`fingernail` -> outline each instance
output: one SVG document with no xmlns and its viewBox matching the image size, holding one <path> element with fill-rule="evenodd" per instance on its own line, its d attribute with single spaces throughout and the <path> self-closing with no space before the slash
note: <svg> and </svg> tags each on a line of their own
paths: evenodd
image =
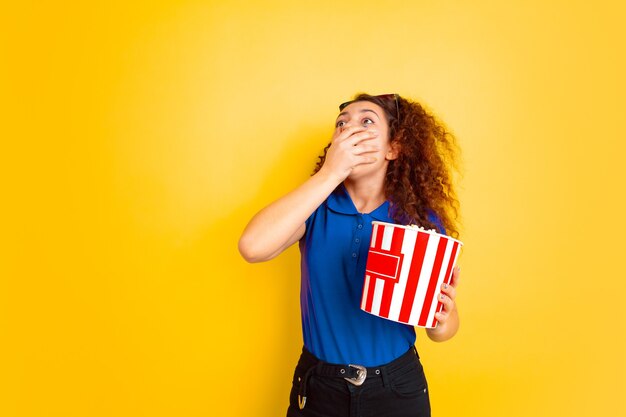
<svg viewBox="0 0 626 417">
<path fill-rule="evenodd" d="M 447 289 L 448 288 L 448 284 L 444 283 L 443 286 L 444 289 Z"/>
<path fill-rule="evenodd" d="M 445 296 L 442 294 L 440 294 L 440 299 L 443 300 Z"/>
</svg>

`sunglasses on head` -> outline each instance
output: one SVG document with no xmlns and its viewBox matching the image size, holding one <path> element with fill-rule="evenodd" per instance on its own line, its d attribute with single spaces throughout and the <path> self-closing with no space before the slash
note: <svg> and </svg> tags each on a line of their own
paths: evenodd
<svg viewBox="0 0 626 417">
<path fill-rule="evenodd" d="M 381 95 L 373 96 L 372 97 L 381 99 L 385 100 L 389 100 L 393 99 L 395 103 L 397 116 L 396 114 L 396 116 L 399 121 L 399 110 L 398 99 L 399 95 L 397 94 L 385 94 Z M 366 101 L 368 100 L 366 100 L 358 99 L 345 102 L 339 105 L 339 109 L 340 111 L 344 109 L 348 105 L 358 101 Z"/>
</svg>

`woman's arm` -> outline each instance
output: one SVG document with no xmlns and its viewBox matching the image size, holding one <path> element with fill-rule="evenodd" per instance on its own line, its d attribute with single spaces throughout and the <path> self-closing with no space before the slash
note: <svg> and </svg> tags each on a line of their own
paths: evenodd
<svg viewBox="0 0 626 417">
<path fill-rule="evenodd" d="M 459 319 L 458 310 L 455 303 L 456 293 L 460 272 L 460 267 L 458 266 L 454 269 L 450 285 L 443 284 L 441 288 L 441 295 L 438 297 L 443 304 L 443 310 L 435 315 L 439 325 L 433 329 L 426 329 L 426 333 L 430 339 L 436 342 L 442 342 L 450 339 L 455 335 L 459 327 Z"/>
<path fill-rule="evenodd" d="M 301 238 L 305 231 L 305 221 L 336 187 L 339 183 L 330 176 L 320 171 L 294 190 L 263 209 L 254 216 L 246 227 L 239 241 L 239 251 L 247 262 L 260 262 L 272 259 Z"/>
<path fill-rule="evenodd" d="M 253 217 L 245 229 L 239 241 L 239 251 L 248 262 L 260 262 L 272 259 L 301 238 L 305 231 L 305 221 L 315 210 L 349 174 L 353 167 L 361 164 L 374 162 L 375 158 L 367 154 L 378 150 L 377 146 L 367 144 L 367 140 L 375 137 L 378 133 L 361 127 L 352 127 L 342 131 L 336 130 L 331 146 L 328 150 L 323 167 L 303 184 L 294 190 L 263 209 Z"/>
</svg>

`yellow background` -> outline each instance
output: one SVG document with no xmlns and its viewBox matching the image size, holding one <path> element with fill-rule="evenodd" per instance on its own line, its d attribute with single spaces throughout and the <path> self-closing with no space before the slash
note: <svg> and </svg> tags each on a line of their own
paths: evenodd
<svg viewBox="0 0 626 417">
<path fill-rule="evenodd" d="M 294 247 L 270 263 L 249 265 L 239 257 L 235 244 L 247 220 L 260 208 L 305 180 L 331 133 L 338 104 L 361 90 L 377 94 L 395 92 L 424 102 L 455 131 L 463 151 L 464 175 L 460 183 L 464 248 L 458 301 L 462 323 L 457 337 L 441 345 L 429 341 L 420 329 L 417 342 L 431 387 L 434 416 L 626 416 L 624 278 L 623 274 L 625 110 L 624 12 L 617 1 L 444 2 L 424 1 L 180 2 L 16 2 L 2 8 L 0 74 L 1 110 L 0 407 L 1 416 L 284 416 L 292 374 L 300 349 L 298 250 Z"/>
</svg>

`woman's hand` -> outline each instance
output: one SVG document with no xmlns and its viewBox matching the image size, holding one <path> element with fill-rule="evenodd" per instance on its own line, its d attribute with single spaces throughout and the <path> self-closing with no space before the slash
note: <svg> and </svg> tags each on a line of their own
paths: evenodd
<svg viewBox="0 0 626 417">
<path fill-rule="evenodd" d="M 378 134 L 377 130 L 368 130 L 364 127 L 360 126 L 351 126 L 342 130 L 338 129 L 334 135 L 329 149 L 328 149 L 324 163 L 320 170 L 328 175 L 332 175 L 337 183 L 342 182 L 350 173 L 354 167 L 363 164 L 370 164 L 376 162 L 377 158 L 374 154 L 381 149 L 379 146 L 371 143 L 371 141 L 377 138 Z"/>
<path fill-rule="evenodd" d="M 458 285 L 460 273 L 460 268 L 458 265 L 453 271 L 452 278 L 450 284 L 442 284 L 441 288 L 441 292 L 437 299 L 444 305 L 442 311 L 435 314 L 438 323 L 436 328 L 432 329 L 427 329 L 427 333 L 430 339 L 437 342 L 448 340 L 456 334 L 459 324 L 459 319 L 455 301 L 457 293 L 456 289 Z"/>
<path fill-rule="evenodd" d="M 458 266 L 454 268 L 451 281 L 449 285 L 444 283 L 441 287 L 441 292 L 439 296 L 439 301 L 441 301 L 443 305 L 443 310 L 435 314 L 435 318 L 436 318 L 439 324 L 444 325 L 448 319 L 452 311 L 456 309 L 455 299 L 456 297 L 456 288 L 458 284 L 459 277 L 460 271 L 460 267 Z"/>
</svg>

